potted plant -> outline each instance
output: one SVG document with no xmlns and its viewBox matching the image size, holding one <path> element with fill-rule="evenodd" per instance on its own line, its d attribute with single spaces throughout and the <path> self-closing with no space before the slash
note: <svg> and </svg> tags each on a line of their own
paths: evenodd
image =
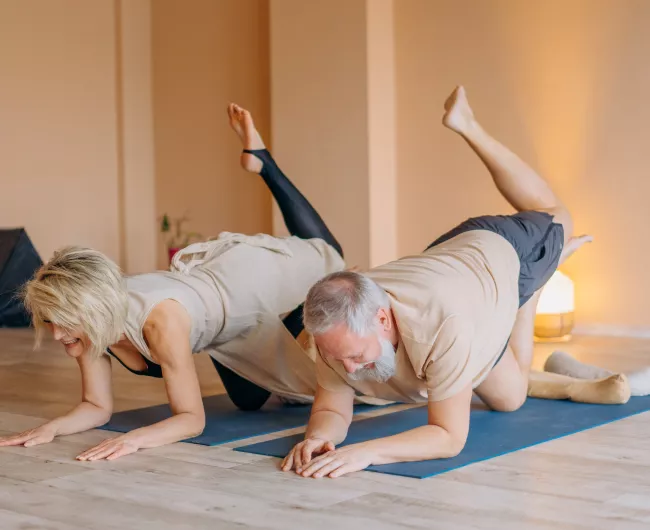
<svg viewBox="0 0 650 530">
<path fill-rule="evenodd" d="M 202 235 L 197 232 L 185 232 L 183 228 L 183 224 L 190 220 L 186 214 L 179 218 L 171 218 L 165 213 L 162 217 L 160 226 L 161 232 L 165 238 L 168 254 L 168 258 L 170 263 L 175 254 L 181 249 L 189 245 L 194 240 L 198 240 L 202 239 Z"/>
</svg>

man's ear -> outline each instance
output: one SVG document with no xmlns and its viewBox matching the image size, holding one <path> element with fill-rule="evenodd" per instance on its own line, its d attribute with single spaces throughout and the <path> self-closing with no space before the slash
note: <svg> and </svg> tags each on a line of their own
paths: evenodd
<svg viewBox="0 0 650 530">
<path fill-rule="evenodd" d="M 386 331 L 390 331 L 392 327 L 392 320 L 390 315 L 388 311 L 384 308 L 379 308 L 377 315 L 378 321 L 381 327 Z"/>
</svg>

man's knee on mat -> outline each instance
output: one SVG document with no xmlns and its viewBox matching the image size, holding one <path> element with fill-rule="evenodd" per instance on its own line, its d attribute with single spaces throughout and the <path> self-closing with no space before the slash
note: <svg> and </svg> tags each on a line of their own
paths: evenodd
<svg viewBox="0 0 650 530">
<path fill-rule="evenodd" d="M 526 400 L 527 396 L 526 392 L 514 392 L 505 393 L 490 400 L 488 406 L 493 410 L 500 412 L 512 412 L 516 411 L 522 407 Z"/>
</svg>

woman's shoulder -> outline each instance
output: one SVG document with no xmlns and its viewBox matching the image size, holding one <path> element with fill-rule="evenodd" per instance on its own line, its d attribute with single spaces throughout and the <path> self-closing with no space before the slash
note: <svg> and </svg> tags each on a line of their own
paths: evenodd
<svg viewBox="0 0 650 530">
<path fill-rule="evenodd" d="M 145 322 L 144 329 L 156 327 L 160 329 L 178 329 L 180 324 L 183 327 L 189 327 L 190 321 L 190 317 L 184 305 L 173 299 L 164 299 L 157 303 L 150 311 Z"/>
</svg>

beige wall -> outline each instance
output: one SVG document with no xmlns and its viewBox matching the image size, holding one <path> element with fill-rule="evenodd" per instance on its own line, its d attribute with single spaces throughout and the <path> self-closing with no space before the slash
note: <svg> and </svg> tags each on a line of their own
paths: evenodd
<svg viewBox="0 0 650 530">
<path fill-rule="evenodd" d="M 396 88 L 395 65 L 394 16 L 394 0 L 367 0 L 366 6 L 367 18 L 367 61 L 368 79 L 367 83 L 368 117 L 369 201 L 370 265 L 375 266 L 395 259 L 399 256 L 397 237 L 398 233 L 397 200 L 398 189 L 396 159 L 397 154 L 396 137 Z"/>
<path fill-rule="evenodd" d="M 271 0 L 271 92 L 272 126 L 275 156 L 288 175 L 313 204 L 343 247 L 348 265 L 369 267 L 397 257 L 396 244 L 395 103 L 393 36 L 393 0 L 340 0 L 308 3 L 301 0 Z M 274 229 L 279 234 L 286 233 L 281 217 L 276 215 Z"/>
<path fill-rule="evenodd" d="M 251 110 L 264 137 L 269 137 L 268 6 L 266 0 L 156 0 L 152 6 L 156 191 L 156 208 L 159 216 L 166 212 L 173 216 L 181 216 L 186 212 L 191 219 L 186 228 L 200 232 L 206 237 L 216 236 L 220 231 L 235 231 L 247 233 L 271 231 L 271 198 L 261 179 L 244 172 L 239 165 L 240 144 L 227 122 L 226 108 L 229 102 L 235 102 Z M 166 263 L 161 249 L 159 265 Z"/>
<path fill-rule="evenodd" d="M 227 125 L 225 107 L 232 100 L 251 108 L 265 137 L 269 131 L 268 60 L 268 8 L 266 0 L 189 0 L 184 2 L 159 0 L 0 0 L 0 227 L 25 226 L 45 260 L 55 248 L 69 244 L 83 244 L 104 251 L 131 274 L 166 265 L 156 218 L 164 211 L 176 216 L 187 212 L 192 220 L 187 228 L 212 236 L 223 230 L 255 232 L 271 230 L 271 200 L 261 181 L 243 172 L 238 165 L 240 146 Z"/>
<path fill-rule="evenodd" d="M 39 252 L 46 259 L 56 247 L 72 243 L 90 245 L 119 260 L 115 94 L 115 33 L 114 4 L 113 0 L 19 0 L 1 0 L 0 9 L 0 227 L 25 226 Z"/>
<path fill-rule="evenodd" d="M 121 0 L 116 3 L 117 25 L 117 55 L 119 67 L 117 71 L 118 176 L 120 195 L 120 235 L 122 262 L 125 269 L 130 273 L 146 272 L 156 268 L 157 230 L 155 196 L 155 177 L 154 156 L 151 29 L 151 4 L 149 0 Z"/>
<path fill-rule="evenodd" d="M 555 0 L 537 3 L 506 0 L 485 2 L 466 0 L 401 0 L 395 4 L 398 112 L 399 237 L 401 254 L 420 249 L 438 234 L 470 215 L 511 211 L 493 187 L 486 171 L 464 143 L 439 125 L 444 98 L 458 82 L 465 85 L 477 114 L 484 126 L 542 173 L 574 212 L 577 232 L 592 232 L 597 241 L 571 259 L 564 268 L 576 281 L 578 321 L 584 330 L 606 324 L 631 333 L 650 326 L 650 282 L 646 273 L 650 266 L 650 255 L 644 245 L 648 216 L 647 198 L 650 192 L 647 140 L 650 106 L 643 104 L 650 89 L 650 70 L 646 67 L 650 48 L 646 27 L 650 16 L 650 3 L 630 0 Z"/>
<path fill-rule="evenodd" d="M 464 142 L 440 125 L 443 100 L 458 82 L 466 86 L 479 118 L 489 130 L 545 175 L 575 214 L 577 231 L 594 233 L 597 242 L 574 257 L 564 269 L 576 280 L 578 319 L 582 327 L 605 325 L 628 332 L 650 329 L 647 271 L 650 261 L 644 242 L 650 179 L 646 179 L 648 106 L 643 104 L 650 87 L 645 21 L 650 18 L 650 4 L 642 1 L 580 0 L 534 3 L 515 0 L 341 0 L 307 3 L 300 0 L 272 0 L 269 16 L 268 0 L 164 0 L 133 2 L 122 0 L 0 0 L 0 226 L 25 226 L 44 258 L 60 245 L 78 243 L 101 249 L 132 271 L 152 268 L 157 215 L 189 213 L 192 228 L 212 237 L 222 230 L 252 232 L 271 231 L 271 197 L 260 180 L 238 169 L 239 144 L 226 123 L 225 106 L 232 100 L 252 109 L 265 138 L 273 128 L 274 152 L 281 166 L 312 201 L 344 245 L 349 263 L 363 265 L 421 249 L 439 234 L 470 215 L 511 211 L 493 186 L 486 171 Z M 396 233 L 381 224 L 397 215 Z M 160 251 L 157 264 L 166 263 Z"/>
<path fill-rule="evenodd" d="M 368 137 L 367 126 L 366 11 L 365 0 L 337 0 L 305 3 L 301 0 L 272 0 L 271 8 L 272 99 L 274 154 L 278 163 L 315 207 L 344 248 L 348 263 L 366 266 L 369 261 Z M 278 233 L 282 233 L 283 226 L 278 226 Z"/>
</svg>

